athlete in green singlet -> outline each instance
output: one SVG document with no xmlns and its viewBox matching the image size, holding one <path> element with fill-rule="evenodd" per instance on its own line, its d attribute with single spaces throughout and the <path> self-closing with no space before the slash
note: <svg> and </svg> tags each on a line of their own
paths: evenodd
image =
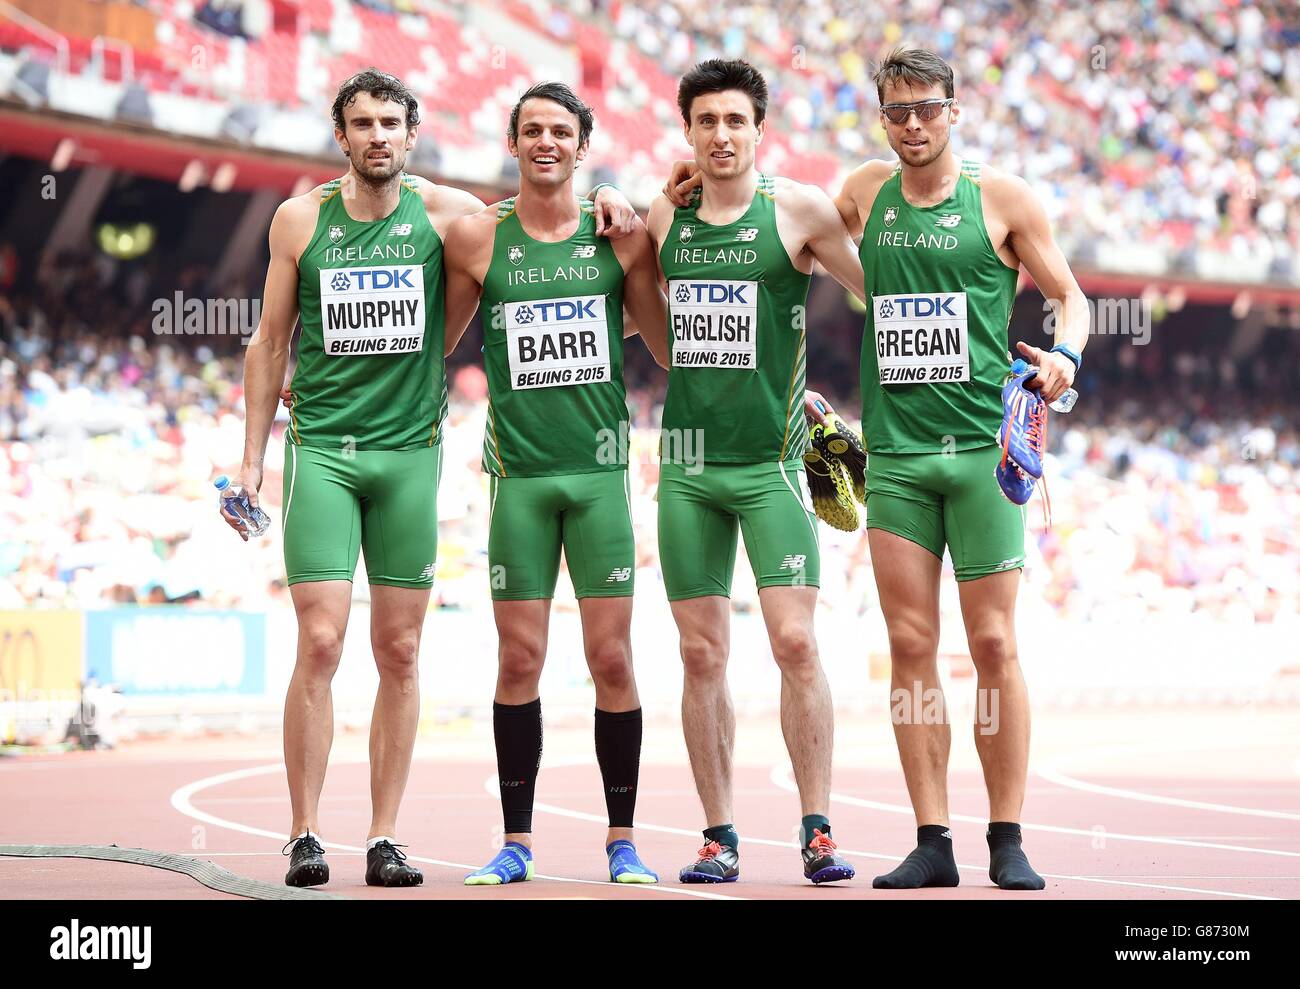
<svg viewBox="0 0 1300 989">
<path fill-rule="evenodd" d="M 1021 851 L 1019 821 L 1027 773 L 1030 709 L 1017 655 L 1013 613 L 1025 548 L 1022 510 L 1003 498 L 993 474 L 1000 455 L 996 437 L 1002 417 L 1001 384 L 1008 370 L 1007 329 L 1021 263 L 1048 299 L 1058 300 L 1056 347 L 1049 353 L 1021 342 L 1020 352 L 1041 370 L 1032 384 L 1051 402 L 1072 383 L 1088 332 L 1087 304 L 1054 238 L 1044 211 L 1025 181 L 979 163 L 958 159 L 948 140 L 959 115 L 951 67 L 929 51 L 898 49 L 885 60 L 876 76 L 882 124 L 898 162 L 869 161 L 850 175 L 836 203 L 851 234 L 859 238 L 868 304 L 861 360 L 864 436 L 869 451 L 867 521 L 873 566 L 889 636 L 894 691 L 938 691 L 939 576 L 945 545 L 951 554 L 983 712 L 997 712 L 994 722 L 976 725 L 975 738 L 990 799 L 990 877 L 1003 889 L 1043 889 L 1044 883 Z M 950 729 L 944 724 L 895 724 L 896 739 L 918 826 L 918 846 L 897 869 L 873 882 L 879 889 L 958 885 L 945 789 Z M 919 697 L 905 707 L 920 710 Z"/>
<path fill-rule="evenodd" d="M 656 882 L 658 877 L 640 862 L 632 841 L 642 724 L 632 666 L 630 635 L 635 558 L 626 454 L 628 420 L 623 381 L 624 306 L 660 362 L 666 363 L 666 310 L 649 239 L 639 219 L 632 233 L 612 241 L 599 236 L 590 208 L 573 193 L 573 173 L 587 153 L 593 112 L 563 83 L 542 83 L 526 91 L 513 109 L 508 132 L 510 153 L 519 160 L 519 194 L 451 226 L 446 249 L 449 307 L 458 311 L 482 301 L 489 402 L 482 467 L 490 476 L 489 573 L 499 644 L 499 673 L 493 710 L 505 843 L 489 863 L 466 878 L 466 885 L 497 885 L 532 878 L 532 803 L 543 742 L 539 682 L 545 657 L 550 608 L 562 550 L 580 607 L 586 656 L 596 693 L 595 740 L 609 817 L 606 847 L 611 881 L 630 883 Z M 448 351 L 456 345 L 459 332 L 449 335 Z"/>
<path fill-rule="evenodd" d="M 768 92 L 762 75 L 744 61 L 710 60 L 691 69 L 679 83 L 678 104 L 703 184 L 697 202 L 677 208 L 664 196 L 652 203 L 647 223 L 669 291 L 671 363 L 663 423 L 659 496 L 659 557 L 679 636 L 685 675 L 682 710 L 684 732 L 707 826 L 699 859 L 679 873 L 683 883 L 727 882 L 738 878 L 738 835 L 733 823 L 732 773 L 735 721 L 725 674 L 729 649 L 730 590 L 738 533 L 744 536 L 773 653 L 782 675 L 781 720 L 802 804 L 802 847 L 805 876 L 816 883 L 852 878 L 854 869 L 835 853 L 828 820 L 833 728 L 832 698 L 820 664 L 813 628 L 820 564 L 815 518 L 800 462 L 808 439 L 804 408 L 806 347 L 805 301 L 814 259 L 861 297 L 861 267 L 830 198 L 820 190 L 757 172 L 754 155 L 763 135 Z"/>
<path fill-rule="evenodd" d="M 320 885 L 329 875 L 319 838 L 318 808 L 332 737 L 331 681 L 340 658 L 358 552 L 364 550 L 371 591 L 371 639 L 380 682 L 370 730 L 372 817 L 367 845 L 367 883 L 390 886 L 418 885 L 423 879 L 396 846 L 396 816 L 409 769 L 419 710 L 417 659 L 436 558 L 436 494 L 440 463 L 440 429 L 445 409 L 444 326 L 458 334 L 473 311 L 444 315 L 442 241 L 454 219 L 484 208 L 477 197 L 404 174 L 403 167 L 417 139 L 418 103 L 399 79 L 370 68 L 341 84 L 332 109 L 335 138 L 350 167 L 344 176 L 282 203 L 273 220 L 261 322 L 248 347 L 245 366 L 246 443 L 239 481 L 256 505 L 270 427 L 284 380 L 295 321 L 302 319 L 286 447 L 282 525 L 286 565 L 299 628 L 296 663 L 285 703 L 284 747 L 292 809 L 289 886 Z M 239 520 L 223 517 L 247 539 Z"/>
</svg>

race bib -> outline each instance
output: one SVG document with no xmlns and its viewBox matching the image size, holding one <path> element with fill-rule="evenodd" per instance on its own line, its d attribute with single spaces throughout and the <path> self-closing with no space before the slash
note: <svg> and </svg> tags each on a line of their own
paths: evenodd
<svg viewBox="0 0 1300 989">
<path fill-rule="evenodd" d="M 415 353 L 422 350 L 425 330 L 425 305 L 423 264 L 320 269 L 320 294 L 324 349 L 328 356 L 343 356 Z"/>
<path fill-rule="evenodd" d="M 512 389 L 516 390 L 604 382 L 610 381 L 609 338 L 606 316 L 606 300 L 604 295 L 585 296 L 537 301 L 503 303 Z"/>
<path fill-rule="evenodd" d="M 672 333 L 672 365 L 678 367 L 710 367 L 745 370 L 756 370 L 756 346 L 758 282 L 752 281 L 683 279 L 670 281 L 669 292 Z"/>
<path fill-rule="evenodd" d="M 966 293 L 943 293 L 873 296 L 875 345 L 881 385 L 921 383 L 965 382 L 970 380 Z"/>
</svg>

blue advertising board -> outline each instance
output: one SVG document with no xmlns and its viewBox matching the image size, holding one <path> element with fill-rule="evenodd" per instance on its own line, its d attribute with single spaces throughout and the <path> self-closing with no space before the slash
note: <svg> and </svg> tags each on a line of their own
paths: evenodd
<svg viewBox="0 0 1300 989">
<path fill-rule="evenodd" d="M 261 695 L 266 689 L 266 619 L 262 614 L 225 610 L 200 610 L 179 606 L 154 607 L 129 607 L 85 612 L 85 672 L 102 683 L 117 684 L 126 695 L 190 695 L 233 694 Z"/>
</svg>

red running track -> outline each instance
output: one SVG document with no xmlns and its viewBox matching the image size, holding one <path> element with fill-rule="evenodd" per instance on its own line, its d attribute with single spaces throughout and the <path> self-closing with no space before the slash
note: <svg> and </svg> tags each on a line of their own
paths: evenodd
<svg viewBox="0 0 1300 989">
<path fill-rule="evenodd" d="M 426 875 L 420 889 L 384 890 L 364 886 L 361 848 L 369 821 L 367 765 L 360 761 L 332 763 L 322 799 L 321 825 L 333 876 L 325 891 L 358 898 L 784 898 L 1065 899 L 1294 898 L 1300 894 L 1300 801 L 1295 778 L 1232 778 L 1187 775 L 1191 755 L 1180 761 L 1181 773 L 1059 777 L 1031 774 L 1024 818 L 1026 852 L 1048 882 L 1045 893 L 1006 893 L 990 885 L 983 836 L 984 792 L 979 772 L 958 768 L 950 772 L 952 827 L 963 884 L 954 890 L 872 891 L 870 877 L 890 869 L 913 845 L 914 827 L 900 771 L 895 768 L 837 768 L 832 808 L 836 839 L 860 873 L 855 881 L 816 889 L 804 882 L 792 837 L 799 818 L 787 764 L 736 767 L 736 821 L 742 836 L 742 881 L 724 886 L 681 886 L 674 877 L 701 844 L 698 801 L 685 763 L 643 765 L 638 808 L 638 848 L 664 880 L 659 887 L 616 886 L 605 881 L 603 803 L 594 762 L 544 761 L 534 824 L 538 880 L 506 887 L 465 888 L 461 878 L 488 859 L 499 836 L 499 803 L 489 790 L 495 769 L 489 759 L 432 760 L 416 756 L 403 808 L 401 841 Z M 289 817 L 283 770 L 271 747 L 240 756 L 238 744 L 209 741 L 137 744 L 120 751 L 0 759 L 0 844 L 115 844 L 194 856 L 248 877 L 280 883 L 287 861 L 279 853 Z M 0 858 L 0 898 L 234 899 L 178 874 L 135 865 L 81 860 Z"/>
</svg>

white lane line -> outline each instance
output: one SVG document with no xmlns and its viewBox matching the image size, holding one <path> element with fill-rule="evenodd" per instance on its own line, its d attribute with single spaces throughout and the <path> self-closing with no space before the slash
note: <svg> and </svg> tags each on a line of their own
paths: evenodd
<svg viewBox="0 0 1300 989">
<path fill-rule="evenodd" d="M 1300 852 L 1216 843 L 1204 841 L 1149 835 L 1128 834 L 1106 830 L 1082 829 L 1021 822 L 1021 829 L 1107 840 L 1117 840 L 1248 853 L 1300 858 Z M 831 799 L 845 804 L 911 816 L 915 815 L 912 807 L 870 800 L 832 792 Z M 789 769 L 778 765 L 772 770 L 772 782 L 780 788 L 793 793 L 797 792 Z M 950 813 L 950 820 L 968 823 L 987 824 L 986 818 Z"/>
<path fill-rule="evenodd" d="M 171 796 L 170 805 L 181 814 L 217 827 L 285 842 L 289 840 L 289 835 L 228 820 L 198 809 L 193 804 L 192 800 L 195 795 L 211 787 L 268 774 L 282 773 L 286 770 L 281 762 L 214 775 L 194 781 L 179 788 Z M 731 898 L 647 884 L 622 884 L 537 873 L 534 878 L 550 881 L 599 886 L 606 889 L 615 888 L 631 893 L 656 890 L 661 892 L 708 898 Z M 472 872 L 480 866 L 412 855 L 407 858 L 412 861 Z M 364 854 L 364 847 L 322 841 L 323 848 Z"/>
<path fill-rule="evenodd" d="M 1300 821 L 1300 814 L 1295 813 L 1192 800 L 1091 783 L 1065 775 L 1053 766 L 1035 769 L 1036 774 L 1047 781 L 1070 789 L 1130 800 L 1193 809 L 1274 819 Z"/>
</svg>

